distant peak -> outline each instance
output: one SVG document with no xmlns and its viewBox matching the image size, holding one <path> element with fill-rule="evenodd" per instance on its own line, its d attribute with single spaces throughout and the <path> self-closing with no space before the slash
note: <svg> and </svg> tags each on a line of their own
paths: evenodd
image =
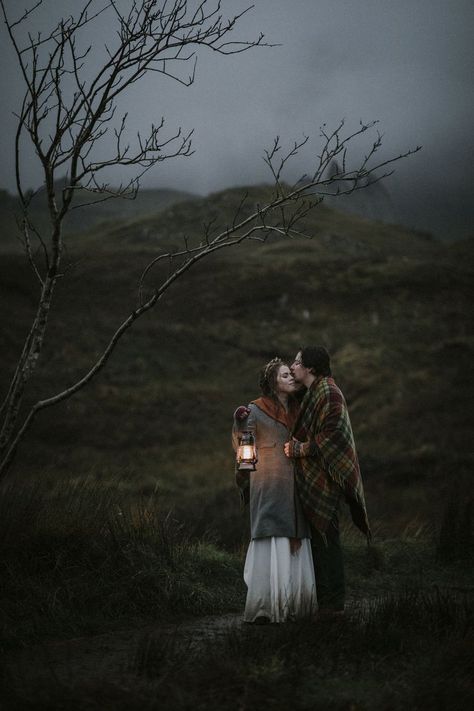
<svg viewBox="0 0 474 711">
<path fill-rule="evenodd" d="M 333 159 L 330 164 L 327 170 L 327 174 L 329 178 L 331 178 L 343 172 L 338 161 L 335 159 Z"/>
</svg>

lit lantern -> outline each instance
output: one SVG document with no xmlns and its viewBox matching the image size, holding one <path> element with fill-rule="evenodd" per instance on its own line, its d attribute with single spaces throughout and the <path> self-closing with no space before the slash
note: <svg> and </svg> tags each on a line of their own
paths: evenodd
<svg viewBox="0 0 474 711">
<path fill-rule="evenodd" d="M 248 470 L 253 471 L 256 469 L 257 453 L 254 435 L 250 431 L 243 431 L 239 436 L 239 445 L 237 451 L 237 462 L 239 470 Z"/>
</svg>

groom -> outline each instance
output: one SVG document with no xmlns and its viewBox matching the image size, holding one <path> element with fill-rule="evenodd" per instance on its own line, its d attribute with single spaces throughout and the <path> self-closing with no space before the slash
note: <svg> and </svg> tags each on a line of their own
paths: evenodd
<svg viewBox="0 0 474 711">
<path fill-rule="evenodd" d="M 291 441 L 285 444 L 285 455 L 294 459 L 297 485 L 303 508 L 312 528 L 312 545 L 319 605 L 322 613 L 340 613 L 344 612 L 345 594 L 344 567 L 339 535 L 338 512 L 340 502 L 343 497 L 349 505 L 353 521 L 370 540 L 370 531 L 365 504 L 363 487 L 348 410 L 344 397 L 331 375 L 330 356 L 322 345 L 302 348 L 296 356 L 291 368 L 294 379 L 307 388 L 292 433 Z"/>
</svg>

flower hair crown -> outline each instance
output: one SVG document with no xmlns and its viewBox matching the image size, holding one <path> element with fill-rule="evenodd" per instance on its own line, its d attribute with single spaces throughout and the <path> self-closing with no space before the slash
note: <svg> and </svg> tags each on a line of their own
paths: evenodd
<svg viewBox="0 0 474 711">
<path fill-rule="evenodd" d="M 267 364 L 264 369 L 263 378 L 265 380 L 267 380 L 269 372 L 276 364 L 280 364 L 283 362 L 280 357 L 275 357 L 268 363 Z"/>
</svg>

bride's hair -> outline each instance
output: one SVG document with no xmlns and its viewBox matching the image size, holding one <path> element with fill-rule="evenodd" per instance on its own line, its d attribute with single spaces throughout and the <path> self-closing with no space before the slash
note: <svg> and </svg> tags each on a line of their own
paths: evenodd
<svg viewBox="0 0 474 711">
<path fill-rule="evenodd" d="M 277 401 L 278 400 L 277 391 L 277 378 L 280 367 L 288 364 L 278 357 L 276 357 L 264 366 L 260 373 L 259 385 L 263 394 Z"/>
</svg>

